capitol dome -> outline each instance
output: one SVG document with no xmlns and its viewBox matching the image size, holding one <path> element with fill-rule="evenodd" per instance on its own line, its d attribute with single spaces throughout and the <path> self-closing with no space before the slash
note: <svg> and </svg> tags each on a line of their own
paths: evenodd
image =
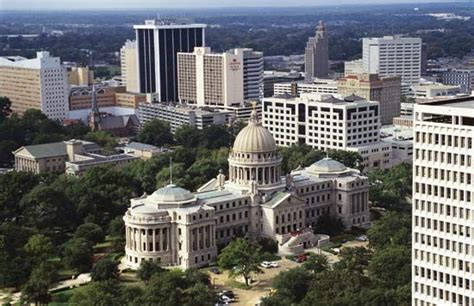
<svg viewBox="0 0 474 306">
<path fill-rule="evenodd" d="M 173 203 L 184 202 L 189 201 L 194 199 L 194 195 L 189 191 L 172 184 L 166 186 L 155 191 L 150 197 L 150 198 L 159 203 Z"/>
<path fill-rule="evenodd" d="M 245 153 L 256 153 L 265 152 L 276 151 L 277 148 L 273 137 L 269 131 L 258 122 L 257 117 L 256 111 L 253 111 L 249 123 L 245 128 L 240 131 L 235 140 L 233 148 L 234 152 Z"/>
<path fill-rule="evenodd" d="M 312 164 L 309 168 L 310 171 L 320 173 L 327 173 L 342 172 L 348 169 L 347 168 L 344 164 L 327 157 L 320 160 Z"/>
</svg>

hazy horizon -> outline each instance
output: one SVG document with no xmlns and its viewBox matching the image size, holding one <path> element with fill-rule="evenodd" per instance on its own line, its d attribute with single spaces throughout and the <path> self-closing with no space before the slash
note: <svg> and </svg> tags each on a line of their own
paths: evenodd
<svg viewBox="0 0 474 306">
<path fill-rule="evenodd" d="M 329 2 L 324 0 L 282 0 L 278 1 L 272 0 L 261 0 L 257 2 L 254 0 L 242 0 L 238 1 L 224 0 L 217 1 L 201 0 L 162 0 L 158 1 L 154 0 L 137 0 L 133 1 L 117 0 L 72 0 L 68 1 L 60 0 L 25 0 L 21 1 L 15 0 L 2 0 L 0 4 L 0 9 L 5 10 L 98 10 L 110 9 L 112 10 L 123 9 L 144 9 L 148 8 L 159 9 L 188 9 L 211 8 L 273 7 L 321 6 L 347 5 L 386 4 L 410 4 L 445 3 L 466 2 L 468 1 L 438 0 L 423 0 L 419 1 L 411 0 L 337 0 Z"/>
</svg>

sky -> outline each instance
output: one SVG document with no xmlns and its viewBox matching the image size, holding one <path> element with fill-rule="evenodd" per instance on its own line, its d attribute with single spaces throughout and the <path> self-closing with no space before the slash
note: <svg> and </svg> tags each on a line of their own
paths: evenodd
<svg viewBox="0 0 474 306">
<path fill-rule="evenodd" d="M 373 4 L 404 3 L 421 3 L 444 2 L 456 2 L 453 0 L 329 0 L 237 0 L 141 0 L 0 0 L 0 10 L 57 10 L 80 9 L 114 9 L 169 8 L 205 8 L 228 7 L 275 7 L 304 6 L 350 4 Z"/>
</svg>

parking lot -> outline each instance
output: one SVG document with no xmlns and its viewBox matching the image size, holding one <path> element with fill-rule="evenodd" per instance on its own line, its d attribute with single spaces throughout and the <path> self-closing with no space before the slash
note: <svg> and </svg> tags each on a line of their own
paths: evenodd
<svg viewBox="0 0 474 306">
<path fill-rule="evenodd" d="M 239 305 L 244 306 L 255 305 L 260 299 L 260 298 L 269 294 L 271 289 L 273 280 L 278 273 L 297 267 L 298 264 L 287 259 L 283 259 L 276 262 L 280 265 L 276 268 L 262 268 L 263 273 L 254 276 L 254 282 L 250 289 L 245 290 L 233 287 L 229 285 L 229 281 L 231 281 L 228 277 L 227 271 L 223 271 L 222 274 L 216 274 L 210 273 L 211 279 L 218 289 L 219 290 L 232 290 L 235 294 L 237 298 L 236 302 L 231 305 Z"/>
</svg>

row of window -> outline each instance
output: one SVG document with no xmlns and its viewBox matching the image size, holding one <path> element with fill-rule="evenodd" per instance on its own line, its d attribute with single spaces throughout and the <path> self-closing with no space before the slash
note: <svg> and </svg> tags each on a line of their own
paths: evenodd
<svg viewBox="0 0 474 306">
<path fill-rule="evenodd" d="M 436 202 L 415 199 L 415 210 L 426 211 L 430 213 L 432 212 L 436 214 L 440 214 L 450 216 L 461 219 L 470 220 L 471 216 L 471 209 L 467 208 L 459 207 L 453 205 L 443 204 L 439 204 Z"/>
<path fill-rule="evenodd" d="M 431 161 L 441 163 L 446 163 L 446 164 L 466 166 L 470 167 L 472 164 L 472 160 L 470 155 L 461 154 L 453 153 L 440 152 L 431 150 L 419 149 L 415 149 L 415 159 L 422 159 L 425 161 Z"/>
<path fill-rule="evenodd" d="M 421 234 L 415 231 L 415 242 L 423 245 L 432 246 L 440 249 L 468 255 L 471 253 L 471 245 L 463 243 L 452 240 L 441 238 L 434 236 L 425 234 Z"/>
<path fill-rule="evenodd" d="M 427 144 L 444 146 L 455 147 L 463 149 L 472 149 L 472 137 L 457 136 L 447 135 L 437 133 L 421 132 L 417 131 L 415 134 L 415 139 L 417 143 L 422 143 Z"/>
<path fill-rule="evenodd" d="M 438 298 L 447 302 L 458 303 L 457 305 L 462 306 L 469 306 L 473 305 L 469 297 L 454 293 L 447 290 L 435 287 L 421 283 L 415 282 L 415 292 L 417 292 Z M 415 299 L 415 306 L 428 306 L 428 303 Z M 436 304 L 431 304 L 434 305 Z"/>
<path fill-rule="evenodd" d="M 445 187 L 428 184 L 421 183 L 415 182 L 415 192 L 424 195 L 434 196 L 444 198 L 451 200 L 457 200 L 462 201 L 471 202 L 471 192 L 465 190 Z"/>
<path fill-rule="evenodd" d="M 415 175 L 424 178 L 432 178 L 442 180 L 451 183 L 456 183 L 458 182 L 464 184 L 471 184 L 471 177 L 472 177 L 470 173 L 441 169 L 436 168 L 432 167 L 419 166 L 415 166 Z"/>
</svg>

